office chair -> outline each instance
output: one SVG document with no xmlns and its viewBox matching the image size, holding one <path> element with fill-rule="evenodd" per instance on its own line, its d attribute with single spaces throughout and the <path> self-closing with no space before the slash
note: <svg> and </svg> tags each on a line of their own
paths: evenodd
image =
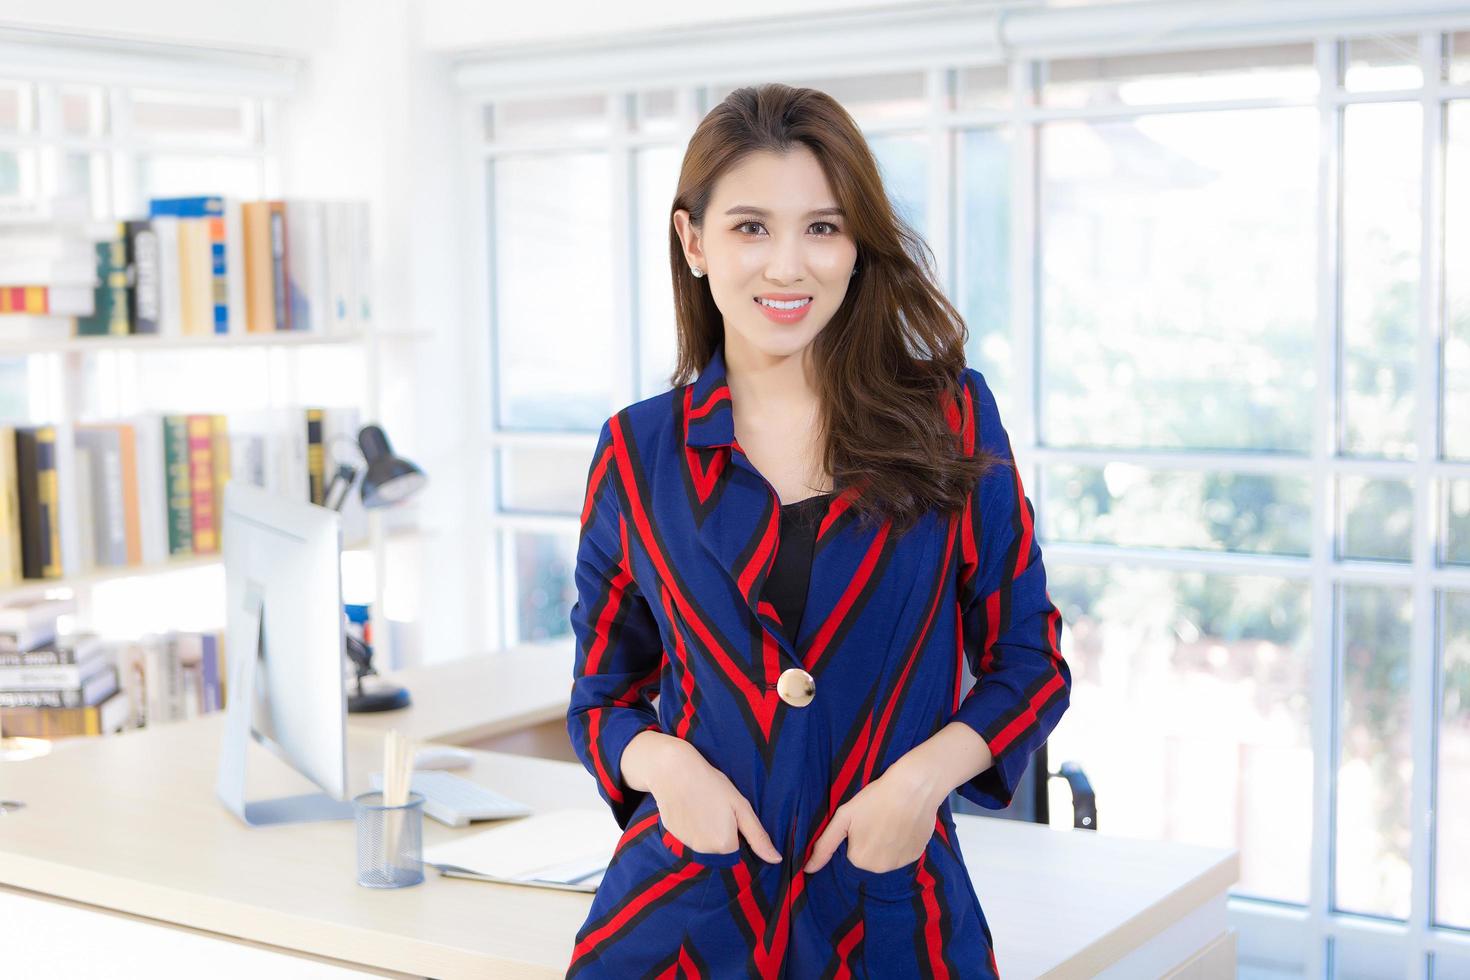
<svg viewBox="0 0 1470 980">
<path fill-rule="evenodd" d="M 1010 804 L 1003 809 L 995 810 L 984 808 L 964 798 L 956 791 L 950 794 L 951 811 L 957 813 L 970 813 L 1015 820 L 1022 820 L 1045 824 L 1050 823 L 1048 784 L 1051 778 L 1065 778 L 1072 792 L 1073 828 L 1096 831 L 1097 817 L 1094 792 L 1081 766 L 1074 762 L 1063 762 L 1056 773 L 1050 772 L 1047 759 L 1047 746 L 1044 742 L 1030 760 Z"/>
</svg>

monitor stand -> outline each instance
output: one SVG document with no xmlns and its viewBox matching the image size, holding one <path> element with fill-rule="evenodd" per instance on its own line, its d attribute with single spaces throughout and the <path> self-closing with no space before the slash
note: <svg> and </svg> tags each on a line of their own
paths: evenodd
<svg viewBox="0 0 1470 980">
<path fill-rule="evenodd" d="M 262 589 L 256 582 L 247 583 L 246 617 L 249 624 L 247 634 L 256 637 L 254 654 L 233 658 L 232 675 L 226 690 L 227 703 L 216 787 L 218 798 L 247 825 L 254 826 L 347 819 L 355 817 L 352 800 L 340 801 L 323 792 L 253 801 L 245 801 L 247 751 L 250 738 L 261 739 L 253 729 L 256 674 L 266 656 Z"/>
</svg>

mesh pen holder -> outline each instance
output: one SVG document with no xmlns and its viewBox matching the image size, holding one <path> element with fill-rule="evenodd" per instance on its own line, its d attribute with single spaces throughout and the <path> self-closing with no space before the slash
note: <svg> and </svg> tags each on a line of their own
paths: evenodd
<svg viewBox="0 0 1470 980">
<path fill-rule="evenodd" d="M 410 791 L 407 802 L 399 806 L 384 805 L 382 791 L 370 791 L 353 798 L 356 826 L 358 883 L 364 887 L 392 888 L 416 885 L 424 880 L 422 853 L 423 794 Z"/>
</svg>

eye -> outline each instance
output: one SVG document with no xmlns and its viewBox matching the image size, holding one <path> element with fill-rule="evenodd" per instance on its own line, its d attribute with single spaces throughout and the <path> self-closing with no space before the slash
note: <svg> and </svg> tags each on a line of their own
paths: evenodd
<svg viewBox="0 0 1470 980">
<path fill-rule="evenodd" d="M 840 233 L 840 228 L 832 222 L 814 222 L 811 228 L 822 227 L 832 230 L 819 233 L 817 237 L 829 237 Z M 736 226 L 734 230 L 740 233 L 747 233 L 742 230 L 748 227 L 763 227 L 761 222 L 752 220 L 744 222 Z"/>
</svg>

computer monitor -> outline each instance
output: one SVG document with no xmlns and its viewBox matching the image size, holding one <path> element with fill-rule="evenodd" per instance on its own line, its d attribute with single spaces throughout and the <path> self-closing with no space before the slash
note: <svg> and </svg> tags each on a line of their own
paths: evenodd
<svg viewBox="0 0 1470 980">
<path fill-rule="evenodd" d="M 341 517 L 337 511 L 234 480 L 225 484 L 221 528 L 226 587 L 226 661 L 229 669 L 224 726 L 216 790 L 220 799 L 249 826 L 352 818 L 354 809 L 347 795 L 345 653 L 341 580 Z M 245 801 L 247 748 L 252 737 L 325 792 L 254 801 Z"/>
</svg>

